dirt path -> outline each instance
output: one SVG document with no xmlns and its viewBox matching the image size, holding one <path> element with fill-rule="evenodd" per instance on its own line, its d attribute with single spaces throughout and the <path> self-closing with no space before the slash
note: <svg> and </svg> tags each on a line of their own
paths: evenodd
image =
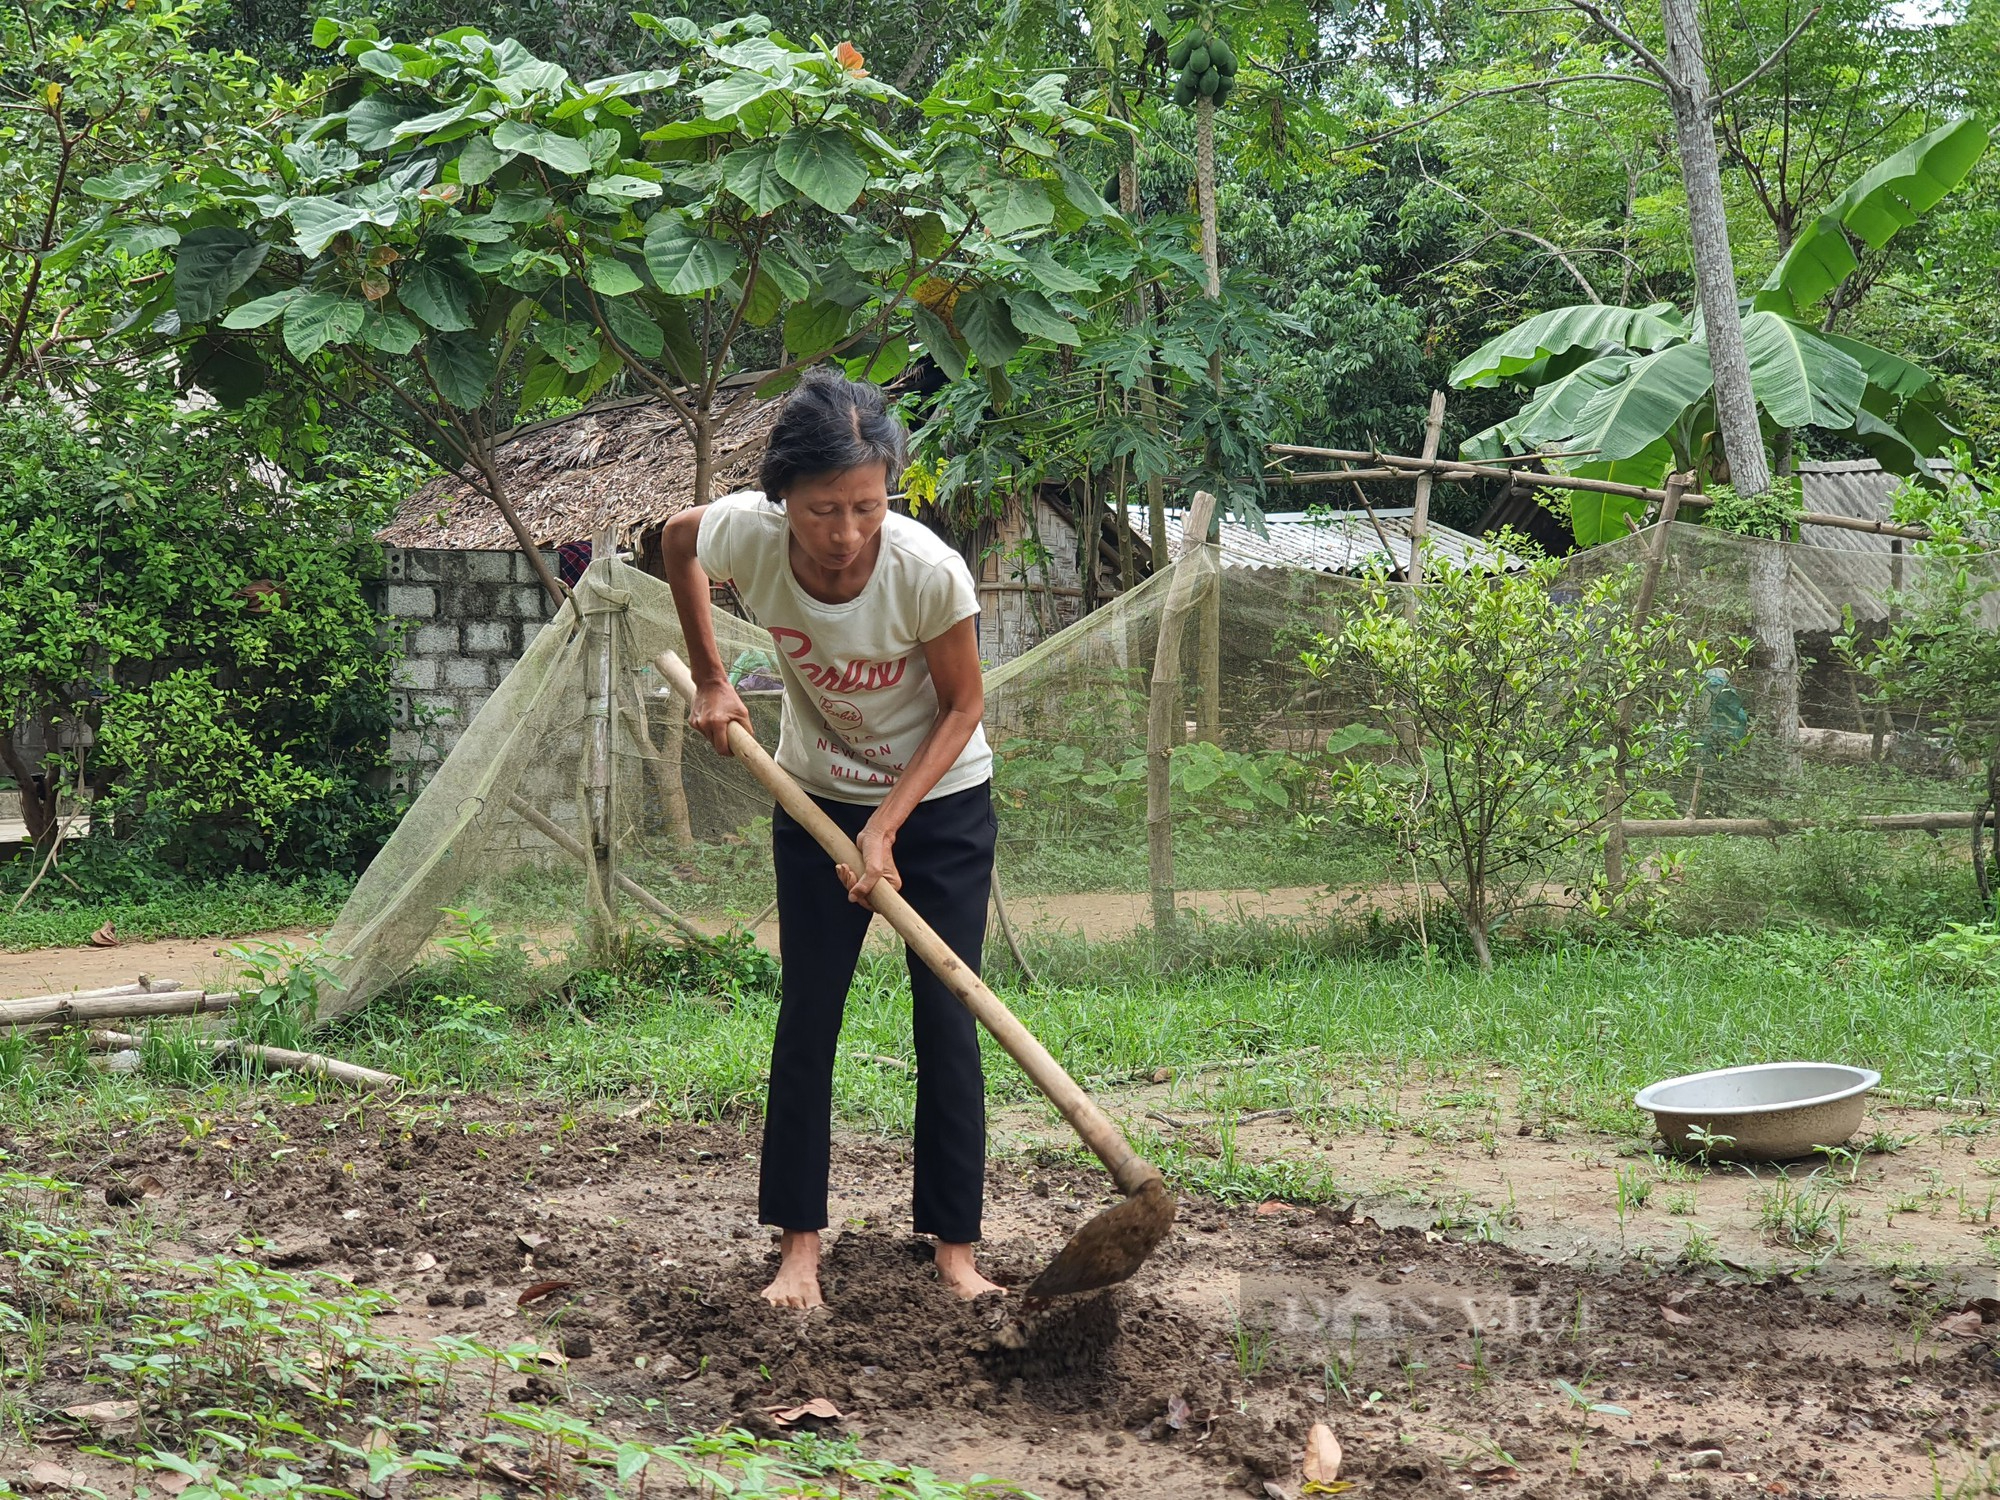
<svg viewBox="0 0 2000 1500">
<path fill-rule="evenodd" d="M 1982 1338 L 1954 1338 L 1935 1327 L 1945 1297 L 1913 1272 L 1875 1277 L 1864 1301 L 1789 1278 L 1553 1256 L 1328 1210 L 1190 1200 L 1156 1260 L 1124 1289 L 1034 1314 L 1002 1301 L 963 1305 L 937 1291 L 907 1224 L 908 1169 L 901 1143 L 848 1137 L 837 1143 L 825 1310 L 807 1316 L 765 1308 L 754 1293 L 772 1263 L 768 1233 L 754 1224 L 755 1134 L 550 1112 L 490 1101 L 288 1108 L 274 1097 L 250 1101 L 195 1139 L 177 1123 L 108 1136 L 66 1120 L 0 1143 L 20 1168 L 102 1185 L 151 1173 L 165 1189 L 151 1215 L 187 1256 L 227 1249 L 248 1232 L 268 1238 L 264 1256 L 293 1268 L 315 1266 L 391 1292 L 400 1305 L 374 1328 L 410 1341 L 452 1334 L 491 1344 L 589 1334 L 557 1379 L 559 1404 L 643 1435 L 735 1424 L 771 1431 L 766 1410 L 826 1397 L 876 1456 L 924 1463 L 954 1478 L 1001 1474 L 1041 1495 L 1196 1500 L 1234 1494 L 1298 1496 L 1307 1426 L 1329 1422 L 1347 1450 L 1342 1474 L 1364 1495 L 1444 1496 L 1491 1484 L 1546 1500 L 1624 1500 L 1645 1493 L 1875 1497 L 1953 1493 L 1996 1433 L 2000 1374 Z M 1102 1176 L 1024 1155 L 995 1161 L 985 1251 L 990 1268 L 1016 1285 L 1106 1198 Z M 15 1393 L 32 1410 L 96 1398 L 74 1370 Z M 535 1307 L 516 1307 L 519 1289 L 549 1277 L 574 1284 Z M 1563 1380 L 1600 1407 L 1586 1412 L 1561 1396 Z"/>
<path fill-rule="evenodd" d="M 131 982 L 142 974 L 157 979 L 175 979 L 187 986 L 226 987 L 236 981 L 238 967 L 223 951 L 237 944 L 280 941 L 305 942 L 310 934 L 295 927 L 229 938 L 173 939 L 122 943 L 114 948 L 55 948 L 0 953 L 0 998 L 104 987 Z"/>
<path fill-rule="evenodd" d="M 193 985 L 235 979 L 235 965 L 222 955 L 227 947 L 246 943 L 307 940 L 307 930 L 294 928 L 223 938 L 128 942 L 114 948 L 56 948 L 0 953 L 0 998 L 129 983 L 141 973 Z M 1179 906 L 1215 920 L 1324 918 L 1337 914 L 1357 919 L 1368 911 L 1402 912 L 1414 898 L 1410 888 L 1387 886 L 1362 891 L 1292 886 L 1265 891 L 1182 891 Z M 1151 924 L 1149 897 L 1145 893 L 1089 892 L 1051 896 L 1033 895 L 1011 898 L 1007 910 L 1018 931 L 1075 936 L 1098 942 L 1124 936 Z M 755 929 L 764 945 L 775 949 L 779 937 L 776 919 L 767 919 Z M 873 941 L 893 943 L 894 933 L 878 919 L 870 935 Z M 996 929 L 989 942 L 1001 941 Z"/>
</svg>

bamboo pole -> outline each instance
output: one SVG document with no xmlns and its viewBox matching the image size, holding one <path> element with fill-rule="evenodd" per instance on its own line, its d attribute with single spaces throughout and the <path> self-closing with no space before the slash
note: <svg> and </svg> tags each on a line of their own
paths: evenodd
<svg viewBox="0 0 2000 1500">
<path fill-rule="evenodd" d="M 615 683 L 615 631 L 604 600 L 597 598 L 586 618 L 586 654 L 588 735 L 586 797 L 589 849 L 586 866 L 590 886 L 591 946 L 600 949 L 610 943 L 616 929 L 616 904 L 612 754 L 614 732 L 612 706 Z M 610 525 L 601 525 L 594 535 L 591 572 L 599 579 L 608 576 L 616 540 Z"/>
<path fill-rule="evenodd" d="M 1267 451 L 1284 456 L 1311 457 L 1363 463 L 1416 472 L 1427 470 L 1448 480 L 1471 478 L 1506 480 L 1538 487 L 1615 495 L 1664 503 L 1665 490 L 1582 477 L 1531 472 L 1480 462 L 1431 459 L 1374 452 L 1287 444 L 1270 444 Z M 1864 518 L 1816 512 L 1802 512 L 1797 518 L 1798 523 L 1920 541 L 1930 539 L 1929 529 Z M 1681 507 L 1691 509 L 1715 503 L 1705 495 L 1685 494 Z"/>
<path fill-rule="evenodd" d="M 168 993 L 180 990 L 182 986 L 178 980 L 151 980 L 142 975 L 138 981 L 113 986 L 11 998 L 5 1004 L 23 1004 L 47 1001 L 71 1000 Z"/>
<path fill-rule="evenodd" d="M 1409 532 L 1411 547 L 1411 562 L 1407 581 L 1413 588 L 1423 583 L 1423 564 L 1422 551 L 1427 533 L 1428 510 L 1432 487 L 1436 478 L 1436 471 L 1427 468 L 1418 475 Z M 1435 460 L 1440 442 L 1446 399 L 1444 391 L 1435 390 L 1431 396 L 1421 456 L 1427 463 Z"/>
<path fill-rule="evenodd" d="M 1213 494 L 1203 491 L 1196 494 L 1185 518 L 1183 556 L 1175 568 L 1159 626 L 1149 698 L 1147 726 L 1147 829 L 1150 889 L 1156 941 L 1163 942 L 1174 932 L 1175 904 L 1170 787 L 1170 757 L 1173 745 L 1184 736 L 1179 705 L 1180 647 L 1186 613 L 1196 601 L 1191 597 L 1198 586 L 1196 546 L 1202 546 L 1216 502 Z"/>
<path fill-rule="evenodd" d="M 1199 619 L 1200 694 L 1196 714 L 1198 739 L 1212 744 L 1220 745 L 1220 696 L 1221 580 L 1218 572 L 1202 595 Z"/>
<path fill-rule="evenodd" d="M 230 1009 L 241 1003 L 237 991 L 210 993 L 197 990 L 115 996 L 54 997 L 0 1002 L 0 1027 L 12 1027 L 175 1015 L 190 1015 Z"/>
<path fill-rule="evenodd" d="M 1279 487 L 1366 480 L 1370 481 L 1409 480 L 1416 478 L 1415 474 L 1386 467 L 1360 469 L 1345 469 L 1320 472 L 1295 473 L 1283 472 L 1266 473 L 1264 483 L 1269 486 Z"/>
<path fill-rule="evenodd" d="M 1901 538 L 1891 540 L 1891 568 L 1887 623 L 1889 631 L 1893 633 L 1900 621 L 1900 592 L 1902 583 L 1904 544 Z M 1890 708 L 1886 699 L 1878 707 L 1873 728 L 1871 747 L 1871 763 L 1879 765 L 1883 759 L 1886 737 L 1891 724 Z"/>
<path fill-rule="evenodd" d="M 1456 476 L 1508 479 L 1544 487 L 1582 490 L 1658 501 L 1664 499 L 1664 491 L 1610 481 L 1540 473 L 1460 460 L 1423 459 L 1419 457 L 1288 444 L 1270 444 L 1267 451 L 1286 456 L 1313 457 L 1386 466 L 1414 471 L 1426 469 Z"/>
<path fill-rule="evenodd" d="M 623 873 L 614 869 L 612 879 L 616 887 L 649 911 L 660 917 L 685 935 L 699 941 L 710 941 L 709 935 L 672 909 Z M 509 799 L 512 810 L 565 852 L 590 866 L 590 853 L 583 844 L 523 799 L 515 796 Z"/>
<path fill-rule="evenodd" d="M 244 1042 L 238 1039 L 194 1039 L 194 1044 L 221 1055 L 234 1053 L 269 1067 L 313 1074 L 361 1088 L 403 1087 L 406 1081 L 396 1075 L 366 1068 L 321 1055 Z M 110 1051 L 138 1050 L 143 1044 L 142 1038 L 132 1034 L 103 1030 L 93 1030 L 87 1033 L 88 1042 L 95 1050 Z"/>
<path fill-rule="evenodd" d="M 1631 695 L 1626 693 L 1619 702 L 1612 780 L 1606 790 L 1606 818 L 1608 826 L 1604 855 L 1605 877 L 1610 898 L 1615 901 L 1625 882 L 1624 859 L 1626 838 L 1621 814 L 1626 801 L 1630 757 Z M 1668 478 L 1632 617 L 1634 628 L 1640 630 L 1651 611 L 1675 519 L 1688 476 L 1674 472 Z"/>
<path fill-rule="evenodd" d="M 1626 819 L 1619 824 L 1627 839 L 1726 836 L 1773 838 L 1809 830 L 1839 829 L 1885 833 L 1957 831 L 1993 823 L 1994 813 L 1956 812 L 1866 815 L 1844 820 L 1736 818 Z"/>
</svg>

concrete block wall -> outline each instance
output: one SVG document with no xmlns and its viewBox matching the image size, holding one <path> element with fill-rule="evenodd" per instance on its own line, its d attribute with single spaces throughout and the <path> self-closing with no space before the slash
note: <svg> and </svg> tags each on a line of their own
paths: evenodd
<svg viewBox="0 0 2000 1500">
<path fill-rule="evenodd" d="M 380 611 L 400 633 L 402 657 L 397 669 L 397 724 L 390 736 L 390 760 L 397 783 L 412 790 L 443 758 L 554 611 L 527 555 L 512 551 L 468 551 L 386 548 L 384 581 L 380 588 Z M 544 555 L 552 570 L 557 562 L 552 551 Z"/>
</svg>

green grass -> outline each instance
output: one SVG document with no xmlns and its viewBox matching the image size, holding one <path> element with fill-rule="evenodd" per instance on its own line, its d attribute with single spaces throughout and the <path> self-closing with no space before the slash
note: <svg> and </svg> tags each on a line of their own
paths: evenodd
<svg viewBox="0 0 2000 1500">
<path fill-rule="evenodd" d="M 1065 976 L 1033 991 L 999 980 L 1010 1005 L 1076 1076 L 1113 1079 L 1246 1057 L 1271 1061 L 1208 1080 L 1212 1103 L 1239 1111 L 1287 1104 L 1350 1116 L 1352 1101 L 1331 1109 L 1329 1083 L 1364 1063 L 1379 1072 L 1496 1064 L 1518 1072 L 1537 1122 L 1557 1120 L 1620 1133 L 1644 1128 L 1629 1099 L 1647 1081 L 1708 1067 L 1791 1057 L 1823 1058 L 1880 1068 L 1889 1086 L 1999 1097 L 2000 1010 L 1966 1003 L 1966 978 L 1905 945 L 1797 930 L 1751 936 L 1504 944 L 1488 979 L 1461 960 L 1399 951 L 1396 933 L 1317 935 L 1221 925 L 1196 930 L 1181 965 L 1161 973 L 1145 940 L 1041 955 L 1045 973 Z M 654 1098 L 671 1116 L 705 1120 L 760 1110 L 775 1006 L 760 986 L 713 982 L 676 995 L 623 983 L 578 983 L 528 1004 L 487 1002 L 463 982 L 382 999 L 323 1039 L 325 1050 L 438 1089 L 472 1088 L 570 1100 Z M 899 958 L 866 959 L 850 1000 L 835 1083 L 837 1108 L 852 1127 L 907 1133 L 915 1104 L 907 982 Z M 18 1043 L 0 1054 L 0 1084 L 11 1084 L 0 1117 L 47 1119 L 60 1100 L 89 1096 L 65 1118 L 112 1117 L 154 1107 L 160 1084 L 77 1072 Z M 988 1042 L 989 1097 L 998 1105 L 1037 1097 L 1025 1078 Z"/>
<path fill-rule="evenodd" d="M 123 940 L 228 937 L 281 928 L 314 928 L 331 924 L 352 886 L 351 877 L 325 875 L 315 878 L 288 882 L 262 876 L 241 876 L 210 884 L 163 885 L 145 899 L 122 898 L 99 900 L 73 899 L 45 881 L 19 913 L 9 915 L 18 893 L 0 893 L 0 950 L 17 951 L 46 947 L 82 946 L 108 920 Z"/>
</svg>

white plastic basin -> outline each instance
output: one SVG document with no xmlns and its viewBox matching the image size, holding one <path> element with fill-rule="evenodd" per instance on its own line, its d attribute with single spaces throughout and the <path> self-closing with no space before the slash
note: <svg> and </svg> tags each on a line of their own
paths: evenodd
<svg viewBox="0 0 2000 1500">
<path fill-rule="evenodd" d="M 1644 1088 L 1634 1097 L 1637 1107 L 1654 1115 L 1659 1132 L 1673 1150 L 1725 1160 L 1779 1161 L 1806 1155 L 1816 1146 L 1840 1146 L 1853 1136 L 1862 1121 L 1866 1093 L 1880 1082 L 1879 1072 L 1840 1064 L 1805 1062 L 1778 1062 L 1719 1069 L 1661 1081 Z M 1697 1126 L 1710 1137 L 1732 1137 L 1710 1144 L 1692 1135 Z"/>
</svg>

